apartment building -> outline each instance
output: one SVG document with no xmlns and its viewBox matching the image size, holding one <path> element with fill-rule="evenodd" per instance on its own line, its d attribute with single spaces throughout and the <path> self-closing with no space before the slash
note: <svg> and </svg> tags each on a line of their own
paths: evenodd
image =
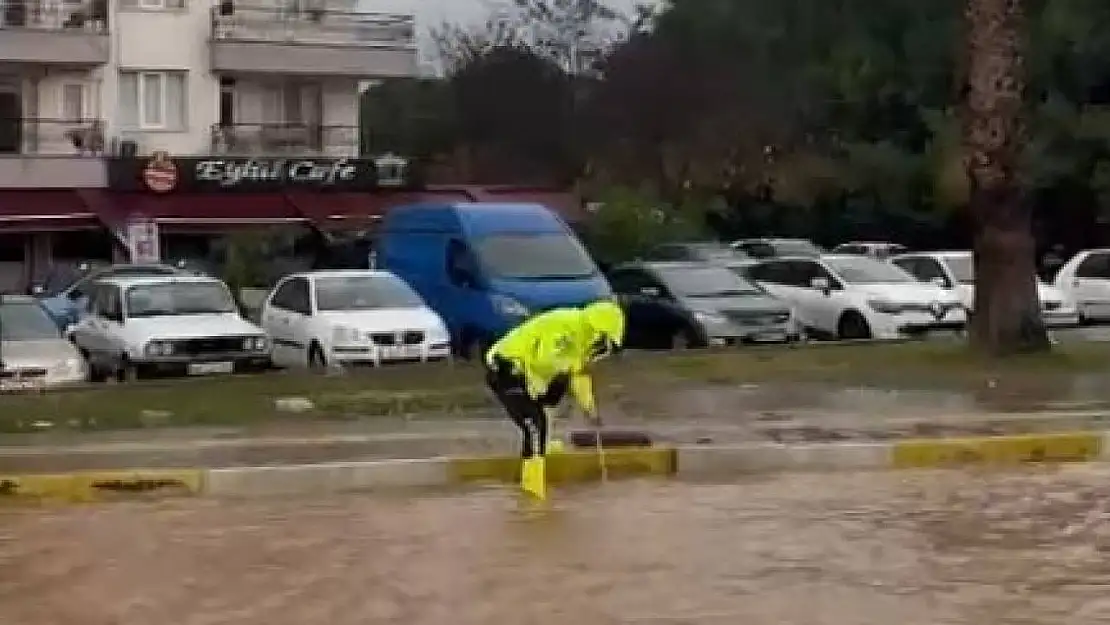
<svg viewBox="0 0 1110 625">
<path fill-rule="evenodd" d="M 417 65 L 413 16 L 371 12 L 371 0 L 0 0 L 0 291 L 42 273 L 57 259 L 102 257 L 126 242 L 127 223 L 139 219 L 169 226 L 223 228 L 235 223 L 308 220 L 293 204 L 287 189 L 315 196 L 331 187 L 342 191 L 372 193 L 404 173 L 404 158 L 359 160 L 358 100 L 360 82 L 413 75 Z M 214 168 L 237 172 L 239 183 L 205 184 Z M 330 170 L 342 173 L 329 184 L 321 172 Z"/>
</svg>

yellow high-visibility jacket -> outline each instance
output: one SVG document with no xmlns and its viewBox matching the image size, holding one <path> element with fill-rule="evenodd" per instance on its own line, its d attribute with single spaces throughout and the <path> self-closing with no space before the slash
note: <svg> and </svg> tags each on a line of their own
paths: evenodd
<svg viewBox="0 0 1110 625">
<path fill-rule="evenodd" d="M 533 398 L 541 397 L 557 375 L 569 374 L 571 394 L 581 410 L 587 414 L 594 415 L 596 408 L 592 380 L 587 371 L 591 359 L 591 348 L 601 335 L 587 322 L 582 310 L 574 308 L 561 308 L 542 313 L 529 319 L 506 334 L 487 351 L 486 362 L 493 367 L 495 357 L 499 356 L 513 363 L 516 373 L 523 375 L 529 395 Z"/>
</svg>

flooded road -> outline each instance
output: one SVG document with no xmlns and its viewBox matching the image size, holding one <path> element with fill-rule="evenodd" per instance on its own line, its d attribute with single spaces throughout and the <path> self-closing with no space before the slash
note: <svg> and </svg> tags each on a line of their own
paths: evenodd
<svg viewBox="0 0 1110 625">
<path fill-rule="evenodd" d="M 232 502 L 186 500 L 33 510 L 0 509 L 0 623 L 107 625 L 317 625 L 489 625 L 493 623 L 544 625 L 605 625 L 622 623 L 788 625 L 984 625 L 1085 625 L 1110 621 L 1110 558 L 1110 467 L 1087 466 L 1000 474 L 944 472 L 778 476 L 735 485 L 621 481 L 579 490 L 558 490 L 549 510 L 526 510 L 512 493 L 499 489 L 463 494 L 428 494 L 415 498 L 357 495 L 321 499 Z"/>
</svg>

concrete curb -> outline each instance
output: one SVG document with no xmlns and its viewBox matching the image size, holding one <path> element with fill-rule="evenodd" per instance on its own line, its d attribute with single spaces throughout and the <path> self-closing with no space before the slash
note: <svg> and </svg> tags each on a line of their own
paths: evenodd
<svg viewBox="0 0 1110 625">
<path fill-rule="evenodd" d="M 463 458 L 435 458 L 216 469 L 142 469 L 35 475 L 0 475 L 0 502 L 43 501 L 93 502 L 147 496 L 183 495 L 225 497 L 286 496 L 387 489 L 458 487 L 484 482 L 511 483 L 519 478 L 519 460 L 512 456 Z M 733 478 L 740 475 L 795 471 L 835 471 L 965 467 L 974 465 L 1009 466 L 1032 463 L 1086 462 L 1110 459 L 1110 432 L 1057 433 L 986 437 L 922 439 L 875 443 L 779 444 L 763 443 L 732 446 L 688 446 L 606 450 L 605 473 L 609 478 L 653 476 L 688 478 Z M 576 451 L 548 456 L 548 476 L 552 485 L 596 481 L 602 476 L 600 458 L 594 451 Z"/>
</svg>

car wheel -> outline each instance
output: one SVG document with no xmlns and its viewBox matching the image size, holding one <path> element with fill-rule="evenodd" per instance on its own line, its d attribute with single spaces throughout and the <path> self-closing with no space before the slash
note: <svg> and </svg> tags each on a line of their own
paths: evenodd
<svg viewBox="0 0 1110 625">
<path fill-rule="evenodd" d="M 855 311 L 850 311 L 843 314 L 838 324 L 838 338 L 842 340 L 862 340 L 871 338 L 871 332 L 868 324 L 865 318 L 859 313 Z"/>
<path fill-rule="evenodd" d="M 106 381 L 107 377 L 101 369 L 94 364 L 87 350 L 82 349 L 78 351 L 86 364 L 88 382 L 93 383 L 101 383 Z"/>
<path fill-rule="evenodd" d="M 137 381 L 140 377 L 138 367 L 133 363 L 124 354 L 121 359 L 114 376 L 114 381 L 121 383 L 128 383 Z"/>
<path fill-rule="evenodd" d="M 308 352 L 308 368 L 316 370 L 322 370 L 327 368 L 327 360 L 322 349 L 318 343 L 314 342 L 310 346 Z"/>
</svg>

